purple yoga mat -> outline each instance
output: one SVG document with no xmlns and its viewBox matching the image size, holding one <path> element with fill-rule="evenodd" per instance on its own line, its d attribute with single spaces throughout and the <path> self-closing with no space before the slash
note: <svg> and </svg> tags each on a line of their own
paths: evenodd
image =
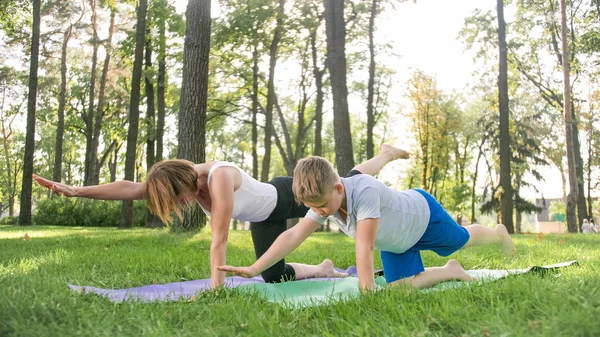
<svg viewBox="0 0 600 337">
<path fill-rule="evenodd" d="M 105 289 L 89 286 L 79 286 L 69 284 L 70 289 L 84 294 L 93 293 L 104 296 L 114 302 L 122 302 L 126 300 L 133 299 L 145 302 L 158 301 L 173 301 L 190 298 L 199 291 L 204 291 L 210 289 L 210 279 L 203 279 L 190 281 L 148 285 L 140 287 L 124 289 Z M 264 283 L 263 277 L 246 278 L 234 276 L 226 278 L 224 287 L 230 288 L 234 288 L 238 286 L 259 283 Z M 357 268 L 353 266 L 345 270 L 337 268 L 334 268 L 339 272 L 344 272 L 351 276 L 357 276 Z M 293 282 L 304 282 L 330 280 L 332 278 L 312 278 Z"/>
</svg>

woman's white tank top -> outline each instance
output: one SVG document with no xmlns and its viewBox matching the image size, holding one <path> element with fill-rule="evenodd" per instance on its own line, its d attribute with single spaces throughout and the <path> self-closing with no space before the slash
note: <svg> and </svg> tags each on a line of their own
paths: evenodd
<svg viewBox="0 0 600 337">
<path fill-rule="evenodd" d="M 268 218 L 275 208 L 277 203 L 277 190 L 273 185 L 257 181 L 234 164 L 229 162 L 217 161 L 211 168 L 208 175 L 207 182 L 210 187 L 210 181 L 212 173 L 217 169 L 221 167 L 233 167 L 238 170 L 242 178 L 241 184 L 234 194 L 232 218 L 242 221 L 259 222 Z M 210 216 L 210 212 L 202 208 L 205 213 Z"/>
</svg>

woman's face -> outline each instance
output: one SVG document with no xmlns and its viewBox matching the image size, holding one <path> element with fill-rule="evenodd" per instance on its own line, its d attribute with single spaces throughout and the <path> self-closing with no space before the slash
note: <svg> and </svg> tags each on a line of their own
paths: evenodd
<svg viewBox="0 0 600 337">
<path fill-rule="evenodd" d="M 191 204 L 195 201 L 195 197 L 194 194 L 190 193 L 181 193 L 177 198 L 178 203 L 182 206 L 187 206 Z"/>
</svg>

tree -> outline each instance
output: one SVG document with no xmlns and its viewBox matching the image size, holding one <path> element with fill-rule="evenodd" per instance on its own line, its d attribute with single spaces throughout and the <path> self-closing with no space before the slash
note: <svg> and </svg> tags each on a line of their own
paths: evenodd
<svg viewBox="0 0 600 337">
<path fill-rule="evenodd" d="M 499 122 L 500 140 L 499 144 L 500 162 L 500 185 L 503 191 L 500 193 L 501 213 L 501 221 L 506 227 L 509 233 L 514 233 L 513 216 L 513 192 L 511 176 L 511 155 L 509 127 L 510 113 L 509 109 L 508 86 L 508 66 L 506 34 L 506 23 L 504 20 L 504 4 L 503 0 L 497 0 L 497 8 L 499 52 L 499 73 L 498 77 L 499 99 Z"/>
<path fill-rule="evenodd" d="M 557 1 L 547 2 L 520 2 L 517 15 L 521 18 L 517 27 L 523 38 L 516 42 L 512 54 L 513 61 L 521 74 L 538 89 L 540 96 L 558 111 L 560 111 L 564 122 L 564 105 L 569 104 L 572 117 L 568 117 L 572 122 L 571 130 L 574 159 L 574 165 L 578 195 L 576 209 L 580 224 L 587 215 L 587 211 L 584 191 L 583 162 L 579 140 L 579 130 L 578 112 L 574 103 L 578 100 L 571 83 L 571 102 L 565 103 L 564 87 L 559 89 L 557 84 L 564 81 L 564 71 L 559 75 L 553 72 L 563 67 L 561 24 L 557 20 Z M 587 47 L 586 38 L 593 29 L 588 25 L 593 21 L 585 14 L 592 12 L 586 2 L 580 1 L 575 4 L 571 1 L 566 40 L 569 50 L 569 68 L 573 70 L 576 78 L 580 77 L 584 63 L 575 56 Z M 556 59 L 556 64 L 550 67 L 544 65 L 545 57 L 548 55 Z M 541 31 L 537 28 L 541 23 L 544 27 L 539 37 L 531 32 Z M 580 36 L 579 31 L 585 32 L 582 35 L 583 45 L 579 42 Z M 567 229 L 577 231 L 577 226 Z M 558 148 L 559 143 L 553 147 Z M 595 65 L 592 69 L 595 73 Z"/>
<path fill-rule="evenodd" d="M 138 6 L 137 12 L 136 35 L 135 52 L 133 69 L 132 74 L 130 103 L 129 108 L 129 125 L 127 137 L 127 142 L 125 166 L 125 180 L 135 181 L 135 169 L 136 151 L 139 122 L 139 113 L 140 91 L 142 72 L 143 54 L 145 43 L 146 20 L 147 4 L 147 0 L 140 0 Z M 120 227 L 131 227 L 133 223 L 133 201 L 123 201 L 122 208 L 122 213 L 120 223 Z"/>
<path fill-rule="evenodd" d="M 329 71 L 333 98 L 334 130 L 336 161 L 335 160 L 339 175 L 344 175 L 354 167 L 354 163 L 348 103 L 347 97 L 348 91 L 346 80 L 346 66 L 345 43 L 346 31 L 344 17 L 344 0 L 324 0 L 324 16 L 326 25 L 327 47 L 327 59 L 326 63 Z"/>
<path fill-rule="evenodd" d="M 178 151 L 176 157 L 196 162 L 205 162 L 206 125 L 207 101 L 209 73 L 208 67 L 209 63 L 211 24 L 211 5 L 209 0 L 202 1 L 190 1 L 187 6 L 186 13 L 186 35 L 184 47 L 183 73 L 179 119 Z M 205 222 L 205 216 L 200 208 L 196 207 L 184 213 L 183 222 L 179 225 L 185 229 L 189 230 L 203 227 Z"/>
<path fill-rule="evenodd" d="M 277 63 L 279 43 L 282 37 L 283 31 L 283 24 L 285 0 L 279 0 L 279 5 L 277 12 L 276 26 L 274 30 L 274 34 L 269 49 L 269 74 L 267 87 L 268 92 L 267 97 L 267 104 L 265 112 L 265 138 L 264 145 L 265 153 L 263 159 L 261 174 L 261 181 L 268 181 L 271 161 L 271 151 L 273 123 L 273 109 L 275 102 L 276 96 L 274 83 L 275 69 Z"/>
<path fill-rule="evenodd" d="M 369 34 L 369 72 L 368 85 L 367 108 L 367 158 L 369 159 L 374 156 L 374 151 L 373 130 L 375 126 L 374 96 L 375 84 L 375 69 L 376 65 L 375 58 L 374 33 L 375 25 L 375 19 L 378 12 L 378 0 L 372 0 L 369 21 L 368 36 Z"/>
<path fill-rule="evenodd" d="M 97 15 L 96 0 L 89 0 L 90 4 L 91 12 L 92 44 L 93 48 L 91 69 L 90 74 L 88 111 L 86 114 L 84 111 L 81 115 L 85 123 L 86 147 L 86 155 L 84 177 L 84 186 L 93 185 L 93 172 L 94 160 L 93 158 L 96 150 L 93 147 L 94 122 L 95 110 L 96 78 L 97 58 L 98 60 L 99 39 L 97 31 Z"/>
<path fill-rule="evenodd" d="M 30 61 L 29 86 L 27 117 L 26 138 L 23 164 L 23 176 L 20 207 L 19 225 L 24 226 L 32 225 L 31 215 L 32 183 L 34 146 L 35 130 L 36 108 L 38 78 L 38 70 L 40 39 L 40 23 L 41 19 L 40 14 L 41 0 L 33 0 L 33 11 L 32 9 L 33 20 L 31 40 Z"/>
<path fill-rule="evenodd" d="M 575 121 L 573 120 L 571 95 L 570 72 L 570 65 L 567 28 L 566 5 L 565 0 L 560 0 L 561 22 L 561 41 L 562 59 L 564 98 L 563 102 L 565 127 L 566 145 L 566 152 L 568 161 L 569 181 L 569 193 L 567 199 L 566 216 L 568 232 L 577 232 L 577 221 L 576 208 L 578 203 L 579 193 L 579 186 L 577 180 L 576 161 L 574 147 L 574 127 Z"/>
<path fill-rule="evenodd" d="M 3 151 L 5 162 L 5 169 L 6 175 L 2 175 L 3 185 L 1 196 L 7 195 L 8 201 L 9 216 L 14 216 L 15 211 L 14 207 L 17 191 L 16 180 L 22 166 L 18 158 L 21 154 L 15 154 L 15 148 L 21 148 L 20 144 L 14 145 L 16 138 L 23 138 L 17 130 L 13 129 L 13 125 L 17 116 L 19 116 L 19 112 L 26 101 L 26 97 L 20 93 L 21 85 L 26 75 L 18 72 L 11 68 L 3 67 L 0 70 L 0 87 L 2 91 L 0 106 L 0 120 L 2 131 L 2 139 Z M 6 208 L 4 201 L 1 199 L 2 209 Z M 6 193 L 4 193 L 4 185 L 6 188 Z"/>
<path fill-rule="evenodd" d="M 165 101 L 165 89 L 167 85 L 166 74 L 166 15 L 167 0 L 161 0 L 156 3 L 158 8 L 164 10 L 157 16 L 159 35 L 158 71 L 157 78 L 157 108 L 156 133 L 156 155 L 155 160 L 159 161 L 163 160 L 165 117 L 166 112 Z"/>
<path fill-rule="evenodd" d="M 61 51 L 61 81 L 59 99 L 59 104 L 57 113 L 58 117 L 56 131 L 53 177 L 53 181 L 60 182 L 62 177 L 62 162 L 63 150 L 64 126 L 64 119 L 66 102 L 67 88 L 67 60 L 68 44 L 73 34 L 73 28 L 80 23 L 83 18 L 85 11 L 85 2 L 82 2 L 82 12 L 77 21 L 70 23 L 63 33 L 63 39 Z"/>
<path fill-rule="evenodd" d="M 322 143 L 323 106 L 324 99 L 323 80 L 325 71 L 325 67 L 321 68 L 318 60 L 317 37 L 317 31 L 323 18 L 323 15 L 318 15 L 318 20 L 310 29 L 310 39 L 313 73 L 315 81 L 316 92 L 315 107 L 315 113 L 314 111 L 315 118 L 314 145 L 313 156 L 323 156 Z"/>
</svg>

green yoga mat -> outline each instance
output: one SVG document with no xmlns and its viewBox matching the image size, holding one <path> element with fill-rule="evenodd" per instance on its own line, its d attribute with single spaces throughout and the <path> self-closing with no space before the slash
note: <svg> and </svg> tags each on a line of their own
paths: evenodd
<svg viewBox="0 0 600 337">
<path fill-rule="evenodd" d="M 299 308 L 330 304 L 334 302 L 353 299 L 360 295 L 358 277 L 347 277 L 340 279 L 333 279 L 325 281 L 289 282 L 276 284 L 268 283 L 260 283 L 237 286 L 239 290 L 245 292 L 258 292 L 270 302 L 277 303 L 287 308 Z M 468 270 L 469 275 L 474 276 L 479 280 L 475 284 L 481 284 L 514 275 L 529 273 L 538 273 L 543 275 L 561 268 L 571 266 L 579 266 L 576 260 L 545 266 L 535 266 L 522 269 L 502 270 L 492 270 L 488 269 Z M 439 284 L 434 287 L 420 291 L 442 291 L 448 289 L 466 286 L 471 283 L 458 281 L 452 281 Z M 375 279 L 376 291 L 386 288 L 387 284 L 384 278 L 380 276 Z"/>
</svg>

